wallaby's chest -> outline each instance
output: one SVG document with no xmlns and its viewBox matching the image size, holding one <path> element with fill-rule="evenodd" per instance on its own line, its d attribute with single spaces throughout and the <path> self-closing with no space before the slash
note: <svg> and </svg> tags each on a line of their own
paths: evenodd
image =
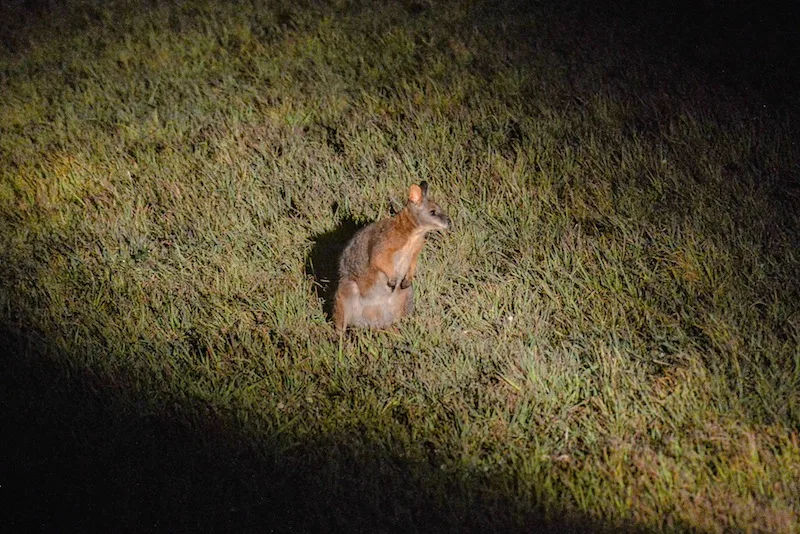
<svg viewBox="0 0 800 534">
<path fill-rule="evenodd" d="M 409 269 L 410 265 L 413 260 L 420 252 L 423 242 L 423 238 L 414 238 L 409 240 L 396 250 L 392 258 L 393 268 L 396 275 L 399 281 L 405 276 Z"/>
</svg>

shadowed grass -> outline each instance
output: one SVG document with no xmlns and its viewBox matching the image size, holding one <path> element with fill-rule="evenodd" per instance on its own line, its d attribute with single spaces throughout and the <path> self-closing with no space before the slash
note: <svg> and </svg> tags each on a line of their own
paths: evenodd
<svg viewBox="0 0 800 534">
<path fill-rule="evenodd" d="M 307 495 L 296 485 L 293 495 L 318 518 L 346 502 L 357 508 L 326 523 L 298 524 L 298 528 L 367 529 L 382 516 L 384 528 L 408 530 L 519 528 L 569 515 L 601 525 L 666 530 L 790 532 L 798 528 L 800 392 L 797 146 L 795 118 L 786 108 L 764 108 L 757 91 L 722 86 L 701 68 L 655 60 L 649 47 L 619 49 L 629 38 L 622 21 L 570 3 L 561 9 L 517 5 L 389 3 L 379 9 L 356 1 L 313 5 L 177 3 L 74 2 L 54 5 L 62 16 L 50 18 L 10 6 L 5 20 L 26 20 L 5 34 L 0 66 L 0 317 L 18 358 L 50 357 L 69 373 L 99 375 L 100 405 L 118 388 L 134 400 L 104 418 L 152 413 L 169 421 L 177 404 L 180 424 L 201 428 L 216 420 L 255 449 L 254 470 L 289 462 L 281 477 L 322 462 L 311 472 L 324 481 Z M 454 222 L 452 231 L 431 238 L 421 254 L 416 313 L 393 332 L 360 331 L 339 339 L 326 316 L 337 251 L 359 225 L 386 216 L 403 203 L 408 184 L 425 179 Z M 408 469 L 411 482 L 395 494 L 385 481 Z M 256 480 L 220 492 L 259 491 Z M 266 513 L 256 523 L 300 520 Z M 187 469 L 203 464 L 206 452 L 186 458 Z M 342 497 L 352 489 L 376 499 Z M 480 517 L 464 517 L 474 503 Z"/>
</svg>

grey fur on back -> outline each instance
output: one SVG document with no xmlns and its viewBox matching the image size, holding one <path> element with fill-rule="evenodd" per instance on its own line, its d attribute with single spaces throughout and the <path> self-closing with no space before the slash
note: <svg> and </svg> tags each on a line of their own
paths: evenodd
<svg viewBox="0 0 800 534">
<path fill-rule="evenodd" d="M 356 276 L 367 270 L 369 263 L 371 250 L 375 244 L 376 236 L 380 234 L 379 227 L 385 220 L 373 222 L 357 232 L 347 245 L 342 254 L 339 264 L 339 279 Z"/>
</svg>

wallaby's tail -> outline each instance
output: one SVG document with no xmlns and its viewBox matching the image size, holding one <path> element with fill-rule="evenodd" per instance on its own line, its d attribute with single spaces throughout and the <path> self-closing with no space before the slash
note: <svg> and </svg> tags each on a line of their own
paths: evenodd
<svg viewBox="0 0 800 534">
<path fill-rule="evenodd" d="M 353 307 L 358 304 L 355 300 L 359 298 L 359 292 L 357 284 L 353 281 L 349 279 L 340 279 L 335 298 L 333 316 L 336 329 L 342 331 L 350 324 L 353 313 Z"/>
</svg>

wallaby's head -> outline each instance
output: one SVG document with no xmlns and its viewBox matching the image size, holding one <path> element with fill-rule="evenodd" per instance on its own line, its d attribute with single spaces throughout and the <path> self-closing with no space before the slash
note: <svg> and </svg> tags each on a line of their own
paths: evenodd
<svg viewBox="0 0 800 534">
<path fill-rule="evenodd" d="M 437 230 L 444 230 L 450 227 L 450 219 L 440 206 L 427 196 L 428 186 L 427 181 L 422 181 L 419 185 L 415 184 L 410 187 L 407 208 L 417 223 L 418 226 L 426 231 Z"/>
</svg>

